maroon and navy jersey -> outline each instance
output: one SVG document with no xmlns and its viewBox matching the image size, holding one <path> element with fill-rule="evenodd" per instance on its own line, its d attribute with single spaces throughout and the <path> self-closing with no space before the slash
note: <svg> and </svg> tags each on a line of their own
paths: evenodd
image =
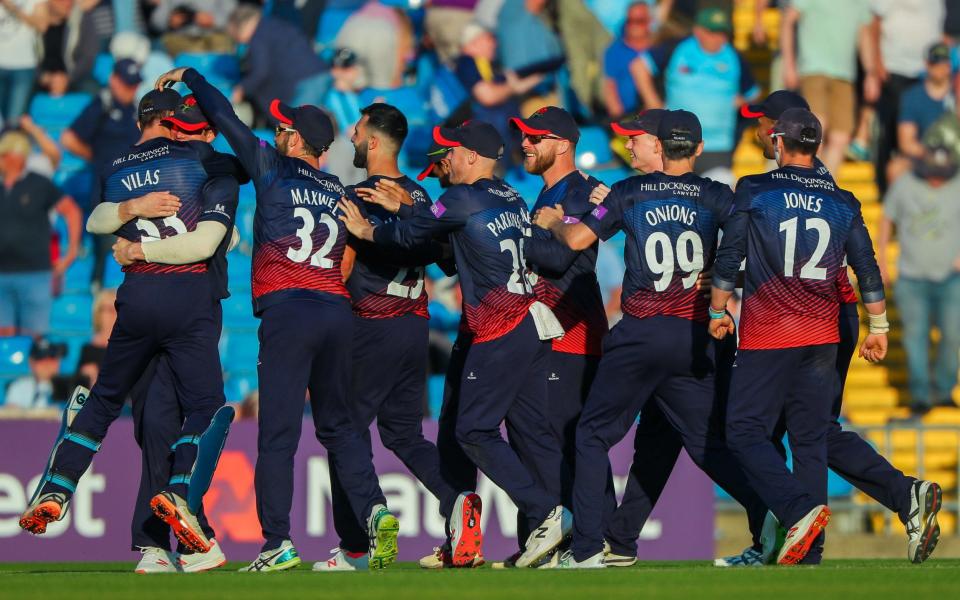
<svg viewBox="0 0 960 600">
<path fill-rule="evenodd" d="M 133 242 L 148 243 L 195 230 L 198 223 L 204 221 L 217 221 L 231 231 L 237 205 L 236 180 L 241 170 L 232 157 L 215 152 L 209 145 L 201 142 L 179 142 L 164 138 L 156 138 L 134 146 L 106 167 L 101 176 L 102 201 L 119 203 L 153 192 L 166 191 L 178 197 L 181 205 L 176 215 L 150 219 L 138 218 L 125 223 L 115 234 Z M 174 273 L 206 273 L 210 259 L 195 263 L 176 265 L 138 261 L 122 269 L 127 273 L 169 274 Z"/>
<path fill-rule="evenodd" d="M 498 338 L 513 330 L 526 316 L 535 298 L 525 265 L 524 244 L 530 229 L 529 213 L 523 200 L 515 190 L 500 180 L 482 179 L 470 185 L 462 184 L 449 188 L 425 215 L 417 211 L 411 218 L 385 224 L 375 229 L 374 238 L 377 243 L 411 249 L 419 247 L 437 237 L 448 234 L 452 246 L 463 297 L 463 310 L 467 333 L 472 334 L 474 343 L 480 343 Z"/>
<path fill-rule="evenodd" d="M 728 186 L 692 173 L 676 176 L 658 173 L 631 177 L 614 185 L 606 199 L 581 221 L 605 241 L 621 229 L 626 233 L 624 278 L 621 305 L 623 313 L 638 318 L 657 316 L 672 316 L 697 321 L 707 321 L 709 302 L 695 284 L 701 272 L 710 268 L 714 260 L 719 230 L 724 227 L 733 210 L 733 194 Z"/>
<path fill-rule="evenodd" d="M 254 240 L 252 274 L 252 291 L 255 314 L 259 313 L 272 304 L 293 298 L 309 298 L 328 294 L 348 298 L 349 294 L 343 281 L 341 264 L 349 233 L 338 218 L 342 213 L 336 206 L 346 190 L 337 177 L 312 167 L 306 161 L 282 155 L 273 147 L 258 138 L 235 114 L 229 101 L 194 69 L 187 69 L 182 79 L 193 93 L 214 127 L 225 137 L 255 185 L 257 204 L 254 220 Z"/>
<path fill-rule="evenodd" d="M 550 307 L 563 327 L 566 335 L 552 341 L 552 350 L 573 354 L 597 356 L 601 354 L 602 340 L 608 329 L 604 305 L 595 272 L 598 248 L 598 242 L 579 252 L 554 239 L 551 232 L 533 225 L 531 238 L 526 241 L 525 252 L 527 260 L 536 273 L 534 289 L 538 300 Z M 538 197 L 534 210 L 559 204 L 563 207 L 566 223 L 576 223 L 596 207 L 589 200 L 590 193 L 601 182 L 591 177 L 586 179 L 579 171 L 575 171 L 548 188 L 544 188 Z"/>
<path fill-rule="evenodd" d="M 846 277 L 846 261 L 854 268 L 865 303 L 883 300 L 883 287 L 870 238 L 863 221 L 859 202 L 848 192 L 839 188 L 832 179 L 811 168 L 785 167 L 769 173 L 741 178 L 737 188 L 735 214 L 725 231 L 714 270 L 713 286 L 732 291 L 740 263 L 745 256 L 744 291 L 740 322 L 740 349 L 776 349 L 835 343 L 839 341 L 837 323 L 841 295 L 839 282 Z"/>
<path fill-rule="evenodd" d="M 425 266 L 435 261 L 438 257 L 429 252 L 433 245 L 412 251 L 395 248 L 385 248 L 373 243 L 355 241 L 356 258 L 352 272 L 346 284 L 350 293 L 354 312 L 359 317 L 372 319 L 389 318 L 410 314 L 428 318 L 428 299 L 424 289 Z M 408 192 L 414 203 L 415 212 L 429 212 L 432 202 L 422 187 L 406 176 L 392 179 Z M 368 203 L 366 207 L 368 220 L 377 226 L 405 218 L 389 212 L 378 205 Z M 347 189 L 352 196 L 354 188 L 374 188 L 376 181 L 385 177 L 375 176 Z"/>
</svg>

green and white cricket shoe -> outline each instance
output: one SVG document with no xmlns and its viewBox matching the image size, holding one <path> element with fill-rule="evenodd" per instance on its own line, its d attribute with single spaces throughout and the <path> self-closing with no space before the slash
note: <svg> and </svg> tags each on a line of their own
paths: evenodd
<svg viewBox="0 0 960 600">
<path fill-rule="evenodd" d="M 280 547 L 260 553 L 256 560 L 246 567 L 239 569 L 240 572 L 256 572 L 263 573 L 284 571 L 295 568 L 301 564 L 301 559 L 298 554 L 291 541 L 285 540 Z"/>
<path fill-rule="evenodd" d="M 922 563 L 931 555 L 939 540 L 940 534 L 940 528 L 937 519 L 937 515 L 942 505 L 942 491 L 940 486 L 934 482 L 918 480 L 912 484 L 910 495 L 911 508 L 909 518 L 905 525 L 908 537 L 908 560 L 916 564 Z"/>
<path fill-rule="evenodd" d="M 375 570 L 384 569 L 396 560 L 398 553 L 398 547 L 397 540 L 399 532 L 399 520 L 383 505 L 375 505 L 368 520 L 369 552 L 369 568 Z"/>
<path fill-rule="evenodd" d="M 764 565 L 774 565 L 786 538 L 787 532 L 773 513 L 768 511 L 762 526 L 760 539 L 762 547 L 762 554 L 761 558 Z"/>
<path fill-rule="evenodd" d="M 215 538 L 210 538 L 211 548 L 208 552 L 204 553 L 180 554 L 178 558 L 179 565 L 182 571 L 186 573 L 194 573 L 201 572 L 217 568 L 226 564 L 227 560 L 225 555 Z"/>
<path fill-rule="evenodd" d="M 607 567 L 629 567 L 635 565 L 637 562 L 637 556 L 621 555 L 614 553 L 610 544 L 605 539 L 604 543 L 603 560 Z"/>
<path fill-rule="evenodd" d="M 719 567 L 747 567 L 764 566 L 763 555 L 761 551 L 755 549 L 751 546 L 746 549 L 739 555 L 717 558 L 714 561 L 714 566 Z"/>
<path fill-rule="evenodd" d="M 315 562 L 312 567 L 312 571 L 323 572 L 334 572 L 367 571 L 369 568 L 369 557 L 367 553 L 359 553 L 359 554 L 347 552 L 338 547 L 331 550 L 332 557 L 327 560 Z"/>
<path fill-rule="evenodd" d="M 172 552 L 156 547 L 141 547 L 140 550 L 142 556 L 135 568 L 135 573 L 140 574 L 167 573 L 176 573 L 180 571 L 177 560 Z"/>
<path fill-rule="evenodd" d="M 603 569 L 608 567 L 604 561 L 604 555 L 602 551 L 582 561 L 578 561 L 574 558 L 572 550 L 568 550 L 563 553 L 558 562 L 555 566 L 545 568 L 560 569 Z"/>
</svg>

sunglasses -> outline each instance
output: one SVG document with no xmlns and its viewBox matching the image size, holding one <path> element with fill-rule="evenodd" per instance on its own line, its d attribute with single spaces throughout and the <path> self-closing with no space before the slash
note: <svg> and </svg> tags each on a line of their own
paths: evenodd
<svg viewBox="0 0 960 600">
<path fill-rule="evenodd" d="M 290 128 L 286 127 L 282 125 L 278 125 L 275 129 L 275 135 L 279 135 L 284 132 L 294 132 L 297 130 Z"/>
<path fill-rule="evenodd" d="M 651 18 L 629 18 L 625 21 L 629 24 L 647 25 L 651 22 Z"/>
<path fill-rule="evenodd" d="M 547 139 L 556 140 L 563 139 L 558 136 L 552 135 L 526 134 L 524 134 L 524 138 L 530 141 L 530 143 L 534 145 L 538 145 L 541 141 Z"/>
</svg>

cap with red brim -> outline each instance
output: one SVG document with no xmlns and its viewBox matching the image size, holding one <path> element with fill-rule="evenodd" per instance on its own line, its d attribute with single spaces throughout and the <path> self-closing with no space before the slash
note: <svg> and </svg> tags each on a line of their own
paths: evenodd
<svg viewBox="0 0 960 600">
<path fill-rule="evenodd" d="M 473 151 L 482 156 L 495 160 L 502 158 L 504 145 L 501 136 L 491 124 L 485 122 L 472 120 L 456 128 L 435 127 L 433 131 L 433 140 L 440 146 L 448 148 L 463 147 Z"/>
<path fill-rule="evenodd" d="M 788 90 L 777 90 L 768 95 L 762 102 L 742 105 L 740 109 L 741 116 L 751 119 L 765 117 L 776 121 L 785 110 L 792 108 L 800 108 L 809 110 L 809 104 L 803 97 L 796 93 Z"/>
<path fill-rule="evenodd" d="M 429 161 L 429 163 L 424 170 L 417 175 L 416 179 L 420 181 L 431 176 L 439 176 L 434 173 L 436 165 L 446 156 L 450 149 L 433 142 L 430 147 L 426 155 Z"/>
<path fill-rule="evenodd" d="M 667 111 L 663 109 L 649 109 L 637 114 L 634 118 L 624 121 L 611 123 L 611 128 L 616 134 L 627 137 L 646 134 L 656 135 L 658 130 L 660 120 Z"/>
<path fill-rule="evenodd" d="M 551 106 L 546 106 L 535 111 L 529 118 L 525 119 L 514 117 L 510 119 L 510 125 L 526 135 L 533 135 L 544 136 L 551 135 L 564 139 L 569 140 L 575 144 L 579 141 L 580 132 L 575 120 L 571 114 L 562 108 Z"/>
<path fill-rule="evenodd" d="M 334 128 L 330 117 L 318 107 L 310 105 L 304 105 L 297 107 L 291 107 L 274 98 L 269 107 L 269 111 L 272 117 L 284 125 L 295 130 L 312 147 L 321 151 L 326 150 L 334 140 Z"/>
<path fill-rule="evenodd" d="M 190 133 L 199 132 L 211 127 L 207 118 L 203 113 L 193 95 L 189 95 L 183 98 L 173 115 L 162 119 L 162 123 Z"/>
</svg>

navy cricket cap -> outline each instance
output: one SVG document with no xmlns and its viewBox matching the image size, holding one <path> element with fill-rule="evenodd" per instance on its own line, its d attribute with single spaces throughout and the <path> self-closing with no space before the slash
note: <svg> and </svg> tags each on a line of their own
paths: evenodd
<svg viewBox="0 0 960 600">
<path fill-rule="evenodd" d="M 818 118 L 809 110 L 801 108 L 791 108 L 783 112 L 775 123 L 771 132 L 773 134 L 779 134 L 786 138 L 809 144 L 820 144 L 822 140 L 822 126 Z"/>
<path fill-rule="evenodd" d="M 942 42 L 938 42 L 928 47 L 926 54 L 926 62 L 929 64 L 934 64 L 951 61 L 951 55 L 949 46 Z"/>
<path fill-rule="evenodd" d="M 140 70 L 140 67 L 133 59 L 125 58 L 117 61 L 114 65 L 112 73 L 120 79 L 125 84 L 129 86 L 137 86 L 143 81 Z"/>
<path fill-rule="evenodd" d="M 656 136 L 662 141 L 690 142 L 696 144 L 702 143 L 702 129 L 700 121 L 694 113 L 684 110 L 669 110 L 661 117 Z"/>
<path fill-rule="evenodd" d="M 435 167 L 450 151 L 450 147 L 445 147 L 434 141 L 431 144 L 426 155 L 428 159 L 429 163 L 426 168 L 417 175 L 416 180 L 421 181 L 430 176 L 438 176 L 434 174 Z"/>
<path fill-rule="evenodd" d="M 204 114 L 197 103 L 196 99 L 192 94 L 183 98 L 173 115 L 162 119 L 163 124 L 170 126 L 175 126 L 179 129 L 191 133 L 198 132 L 211 127 L 206 116 Z"/>
<path fill-rule="evenodd" d="M 164 116 L 176 110 L 181 103 L 181 99 L 180 94 L 169 88 L 161 90 L 152 90 L 143 96 L 140 101 L 138 107 L 138 118 L 142 120 L 147 117 L 157 114 Z"/>
<path fill-rule="evenodd" d="M 579 141 L 580 131 L 572 115 L 564 109 L 553 106 L 547 106 L 536 110 L 527 120 L 516 117 L 510 118 L 510 125 L 527 135 L 537 135 L 542 136 L 551 135 L 568 140 L 575 144 Z"/>
<path fill-rule="evenodd" d="M 62 358 L 66 355 L 67 349 L 66 345 L 62 343 L 55 343 L 45 337 L 37 337 L 32 343 L 29 354 L 29 358 L 36 360 L 51 358 Z"/>
<path fill-rule="evenodd" d="M 481 156 L 495 160 L 499 160 L 503 156 L 504 146 L 502 138 L 495 128 L 491 124 L 481 121 L 468 121 L 456 128 L 435 127 L 433 131 L 433 140 L 442 147 L 452 148 L 461 146 L 476 152 Z"/>
<path fill-rule="evenodd" d="M 631 119 L 624 121 L 611 123 L 611 129 L 619 135 L 630 137 L 631 136 L 647 134 L 656 136 L 659 126 L 660 120 L 667 111 L 663 109 L 649 109 L 641 112 Z"/>
<path fill-rule="evenodd" d="M 741 106 L 740 111 L 741 115 L 746 118 L 755 118 L 766 117 L 774 120 L 778 119 L 785 110 L 792 108 L 800 108 L 809 110 L 809 104 L 803 97 L 795 92 L 787 90 L 777 90 L 768 95 L 761 103 L 745 104 Z"/>
<path fill-rule="evenodd" d="M 272 116 L 281 123 L 297 131 L 308 144 L 319 151 L 325 151 L 333 142 L 335 133 L 333 124 L 329 116 L 318 107 L 310 105 L 304 105 L 297 107 L 291 107 L 276 99 L 271 102 L 269 109 Z"/>
</svg>

